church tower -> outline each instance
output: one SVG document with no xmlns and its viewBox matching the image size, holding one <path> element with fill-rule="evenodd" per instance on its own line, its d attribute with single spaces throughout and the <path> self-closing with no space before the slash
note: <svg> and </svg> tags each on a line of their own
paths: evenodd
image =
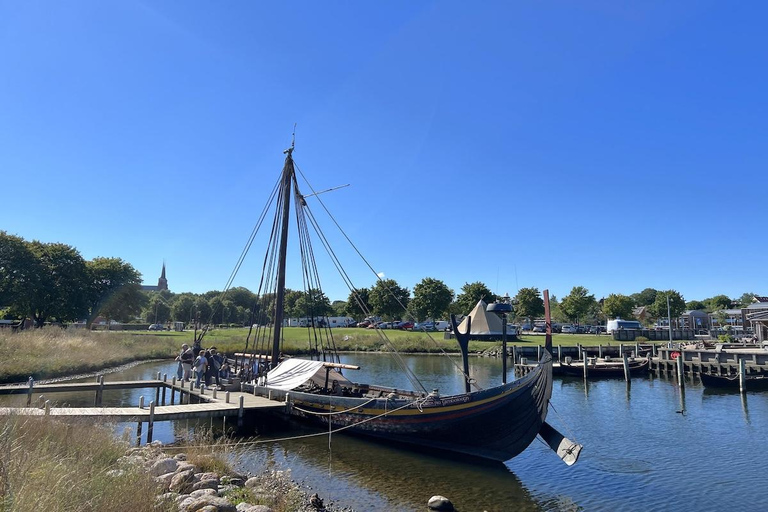
<svg viewBox="0 0 768 512">
<path fill-rule="evenodd" d="M 162 270 L 161 275 L 158 281 L 157 290 L 161 291 L 166 290 L 168 290 L 168 283 L 166 277 L 166 272 L 165 263 L 163 262 Z"/>
</svg>

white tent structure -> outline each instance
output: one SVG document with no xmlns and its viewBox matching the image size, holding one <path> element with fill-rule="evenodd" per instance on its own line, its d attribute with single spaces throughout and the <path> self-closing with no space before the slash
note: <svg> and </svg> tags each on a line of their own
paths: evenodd
<svg viewBox="0 0 768 512">
<path fill-rule="evenodd" d="M 502 320 L 498 315 L 486 312 L 487 304 L 481 299 L 469 314 L 462 321 L 459 325 L 459 332 L 466 332 L 468 317 L 471 317 L 471 329 L 470 336 L 480 338 L 500 338 L 502 334 Z M 515 326 L 507 323 L 507 336 L 517 336 L 517 330 Z"/>
</svg>

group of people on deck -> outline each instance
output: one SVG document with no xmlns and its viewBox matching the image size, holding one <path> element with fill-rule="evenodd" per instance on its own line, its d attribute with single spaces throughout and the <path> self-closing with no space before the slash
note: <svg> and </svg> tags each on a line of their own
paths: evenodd
<svg viewBox="0 0 768 512">
<path fill-rule="evenodd" d="M 195 386 L 199 388 L 204 381 L 207 388 L 215 381 L 217 387 L 221 386 L 221 378 L 229 378 L 230 369 L 226 357 L 219 353 L 215 347 L 211 347 L 207 349 L 197 346 L 192 348 L 186 343 L 182 345 L 181 352 L 176 358 L 179 363 L 177 377 L 187 382 L 191 381 L 194 372 L 195 380 Z"/>
</svg>

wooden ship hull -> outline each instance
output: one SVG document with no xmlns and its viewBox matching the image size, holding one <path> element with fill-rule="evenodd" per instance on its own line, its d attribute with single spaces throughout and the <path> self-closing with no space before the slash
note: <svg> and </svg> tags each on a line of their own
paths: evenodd
<svg viewBox="0 0 768 512">
<path fill-rule="evenodd" d="M 625 378 L 623 362 L 613 362 L 598 361 L 594 364 L 588 364 L 587 369 L 587 378 Z M 583 361 L 575 361 L 570 364 L 564 362 L 560 364 L 560 371 L 564 375 L 583 377 L 584 373 L 584 365 Z M 649 359 L 643 359 L 629 362 L 629 370 L 631 376 L 641 376 L 646 374 L 649 369 Z"/>
<path fill-rule="evenodd" d="M 738 390 L 740 387 L 739 375 L 731 376 L 713 375 L 702 373 L 700 375 L 703 385 L 708 388 L 733 389 Z M 745 375 L 745 386 L 747 390 L 768 390 L 768 375 L 763 374 L 759 375 Z"/>
<path fill-rule="evenodd" d="M 536 369 L 520 380 L 485 390 L 447 396 L 408 397 L 398 390 L 396 398 L 370 398 L 370 393 L 379 394 L 385 389 L 364 387 L 368 394 L 362 397 L 348 397 L 307 393 L 294 390 L 287 392 L 255 385 L 255 393 L 287 401 L 286 414 L 326 427 L 330 423 L 333 429 L 413 446 L 463 454 L 500 461 L 509 460 L 525 450 L 540 432 L 547 416 L 547 407 L 552 391 L 552 359 L 547 353 Z"/>
</svg>

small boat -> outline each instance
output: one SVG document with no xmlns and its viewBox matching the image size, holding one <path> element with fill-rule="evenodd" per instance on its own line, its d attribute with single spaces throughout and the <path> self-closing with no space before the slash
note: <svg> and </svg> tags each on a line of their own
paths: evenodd
<svg viewBox="0 0 768 512">
<path fill-rule="evenodd" d="M 324 298 L 310 240 L 319 239 L 350 292 L 357 292 L 334 249 L 330 250 L 328 241 L 308 203 L 319 202 L 323 210 L 330 215 L 316 192 L 304 195 L 299 192 L 299 178 L 307 179 L 294 165 L 292 145 L 287 151 L 283 169 L 268 203 L 263 212 L 275 211 L 257 296 L 264 299 L 254 310 L 254 335 L 249 353 L 250 331 L 243 351 L 249 355 L 238 362 L 245 371 L 245 388 L 255 394 L 286 402 L 283 414 L 312 422 L 330 432 L 345 432 L 390 441 L 400 446 L 451 452 L 504 462 L 522 453 L 539 435 L 568 466 L 576 462 L 583 446 L 564 437 L 546 422 L 553 384 L 552 373 L 551 342 L 535 369 L 521 379 L 492 387 L 483 390 L 470 378 L 467 354 L 472 318 L 460 330 L 454 316 L 450 319 L 462 353 L 463 370 L 457 365 L 463 376 L 466 392 L 444 395 L 424 385 L 414 371 L 406 365 L 387 338 L 386 331 L 376 330 L 413 387 L 409 390 L 353 382 L 342 372 L 356 368 L 341 363 L 327 321 L 310 322 L 311 358 L 285 357 L 281 351 L 282 329 L 286 322 L 286 258 L 291 202 L 294 206 L 302 266 L 295 275 L 304 275 L 306 303 L 312 305 Z M 345 233 L 340 231 L 356 252 L 360 254 Z M 332 224 L 342 230 L 331 216 Z M 366 301 L 358 300 L 362 308 Z"/>
<path fill-rule="evenodd" d="M 733 376 L 715 375 L 702 373 L 700 376 L 703 385 L 708 388 L 740 389 L 740 380 L 738 375 Z M 745 386 L 747 390 L 768 390 L 768 374 L 762 373 L 759 374 L 745 375 Z"/>
<path fill-rule="evenodd" d="M 587 365 L 587 378 L 625 378 L 625 372 L 622 360 L 589 358 Z M 584 373 L 584 361 L 571 361 L 568 356 L 565 361 L 560 364 L 560 370 L 562 374 L 566 375 L 583 377 Z M 647 374 L 649 367 L 649 360 L 646 358 L 632 360 L 628 361 L 630 376 L 641 376 Z"/>
</svg>

